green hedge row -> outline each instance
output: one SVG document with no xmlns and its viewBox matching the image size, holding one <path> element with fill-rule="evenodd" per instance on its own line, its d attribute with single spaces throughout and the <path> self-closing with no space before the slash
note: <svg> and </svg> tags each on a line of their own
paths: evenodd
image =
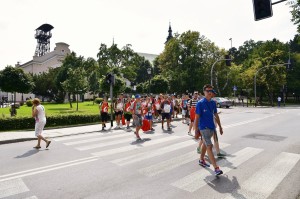
<svg viewBox="0 0 300 199">
<path fill-rule="evenodd" d="M 67 126 L 71 125 L 84 124 L 100 122 L 101 120 L 99 115 L 97 114 L 92 114 L 90 115 L 62 115 L 48 116 L 47 118 L 47 122 L 46 127 Z M 12 117 L 10 118 L 0 118 L 0 131 L 16 130 L 25 129 L 34 129 L 35 122 L 33 118 L 31 117 Z"/>
</svg>

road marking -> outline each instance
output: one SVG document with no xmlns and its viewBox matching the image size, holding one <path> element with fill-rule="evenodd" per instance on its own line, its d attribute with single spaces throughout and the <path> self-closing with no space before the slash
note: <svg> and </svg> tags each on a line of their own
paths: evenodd
<svg viewBox="0 0 300 199">
<path fill-rule="evenodd" d="M 0 176 L 0 182 L 1 182 L 12 179 L 20 178 L 26 176 L 35 175 L 33 174 L 43 173 L 49 171 L 56 170 L 58 169 L 67 167 L 81 164 L 97 160 L 99 160 L 94 157 L 87 157 L 89 158 L 84 158 L 76 160 L 65 162 L 57 164 L 49 165 L 50 166 L 41 167 L 33 169 L 22 171 L 4 175 Z"/>
<path fill-rule="evenodd" d="M 236 198 L 235 194 L 242 195 L 244 199 L 245 198 L 249 198 L 264 199 L 269 197 L 269 196 L 292 169 L 297 163 L 300 159 L 300 154 L 295 154 L 283 152 L 282 151 L 275 159 L 268 163 L 268 164 L 253 175 L 247 180 L 245 181 L 241 187 L 241 190 L 237 190 L 233 195 L 228 196 L 225 198 Z"/>
<path fill-rule="evenodd" d="M 68 146 L 73 145 L 82 144 L 92 142 L 107 140 L 116 138 L 129 137 L 129 136 L 132 137 L 132 134 L 120 134 L 116 135 L 108 136 L 98 138 L 94 138 L 83 140 L 76 141 L 72 142 L 62 143 Z"/>
<path fill-rule="evenodd" d="M 183 137 L 175 136 L 170 136 L 168 137 L 160 138 L 156 140 L 147 141 L 145 142 L 141 142 L 135 145 L 126 146 L 118 148 L 106 150 L 98 152 L 92 153 L 93 156 L 102 157 L 106 156 L 120 153 L 125 152 L 126 152 L 143 148 L 154 145 L 159 144 L 165 142 L 171 141 Z"/>
<path fill-rule="evenodd" d="M 128 137 L 132 137 L 132 134 L 118 134 L 120 135 L 115 135 L 102 137 L 98 138 L 94 138 L 83 140 L 76 141 L 72 142 L 67 142 L 63 144 L 69 146 L 71 145 L 82 144 L 83 144 L 91 142 L 98 142 L 104 140 L 108 140 L 118 138 Z"/>
<path fill-rule="evenodd" d="M 23 198 L 26 199 L 39 199 L 35 196 L 30 196 L 32 197 Z"/>
<path fill-rule="evenodd" d="M 89 134 L 76 135 L 72 136 L 74 135 L 64 136 L 66 137 L 61 137 L 53 139 L 55 141 L 64 141 L 69 140 L 82 138 L 93 137 L 104 135 L 106 134 L 94 133 L 87 133 Z"/>
<path fill-rule="evenodd" d="M 71 135 L 63 137 L 61 137 L 53 139 L 55 141 L 63 141 L 76 139 L 83 138 L 94 137 L 101 136 L 105 136 L 105 135 L 109 136 L 114 135 L 118 133 L 124 133 L 124 130 L 115 130 L 112 132 L 103 133 L 101 132 L 95 132 L 82 134 L 76 135 Z"/>
<path fill-rule="evenodd" d="M 270 116 L 261 117 L 263 118 L 258 118 L 250 120 L 240 122 L 226 125 L 223 125 L 223 129 L 224 129 L 228 128 L 242 125 L 258 121 L 271 117 L 276 116 L 274 115 L 268 115 Z"/>
<path fill-rule="evenodd" d="M 196 155 L 195 151 L 194 151 L 187 153 L 159 163 L 150 166 L 139 170 L 140 173 L 150 177 L 152 177 L 159 174 L 173 169 L 185 164 L 196 160 L 199 159 L 199 155 Z M 231 145 L 228 144 L 222 143 L 221 143 L 220 144 L 220 148 L 224 148 Z"/>
<path fill-rule="evenodd" d="M 111 161 L 111 162 L 116 164 L 122 166 L 130 164 L 147 159 L 158 156 L 180 149 L 193 145 L 194 145 L 197 143 L 193 140 L 190 140 L 179 143 L 178 143 L 161 148 L 158 149 L 153 151 L 147 152 L 145 152 L 118 159 Z"/>
<path fill-rule="evenodd" d="M 12 179 L 14 180 L 10 180 L 3 182 L 0 183 L 0 198 L 3 198 L 11 196 L 22 193 L 29 191 L 28 187 L 25 184 L 21 179 Z"/>
<path fill-rule="evenodd" d="M 133 136 L 132 134 L 130 138 L 128 138 L 119 140 L 115 140 L 108 142 L 104 143 L 94 144 L 86 146 L 85 146 L 74 148 L 80 151 L 82 151 L 98 148 L 114 145 L 125 143 L 127 143 L 133 140 Z M 161 134 L 155 134 L 153 135 L 150 136 L 153 137 L 161 136 Z"/>
<path fill-rule="evenodd" d="M 210 182 L 215 179 L 214 171 L 210 169 L 208 169 L 200 168 L 200 170 L 193 173 L 172 183 L 171 185 L 189 192 L 193 192 L 199 189 L 204 186 L 209 182 Z M 227 157 L 226 159 L 222 160 L 217 163 L 220 166 L 224 173 L 230 172 L 233 168 L 237 167 L 251 158 L 260 153 L 264 150 L 250 147 L 247 147 L 231 155 L 233 156 L 231 157 Z"/>
</svg>

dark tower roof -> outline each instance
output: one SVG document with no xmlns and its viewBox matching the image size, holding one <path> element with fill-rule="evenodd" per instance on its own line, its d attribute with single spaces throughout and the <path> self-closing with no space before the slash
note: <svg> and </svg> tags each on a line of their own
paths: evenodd
<svg viewBox="0 0 300 199">
<path fill-rule="evenodd" d="M 54 28 L 52 25 L 48 24 L 44 24 L 42 25 L 35 30 L 41 30 L 45 32 L 48 32 Z"/>
<path fill-rule="evenodd" d="M 171 23 L 169 23 L 169 30 L 168 31 L 169 33 L 166 41 L 165 44 L 170 40 L 173 38 L 172 32 Z"/>
<path fill-rule="evenodd" d="M 52 36 L 51 30 L 54 28 L 52 25 L 48 24 L 44 24 L 42 25 L 36 29 L 35 37 L 37 40 L 37 44 L 35 52 L 35 56 L 39 56 L 39 57 L 44 55 L 49 52 L 50 52 L 50 39 Z"/>
</svg>

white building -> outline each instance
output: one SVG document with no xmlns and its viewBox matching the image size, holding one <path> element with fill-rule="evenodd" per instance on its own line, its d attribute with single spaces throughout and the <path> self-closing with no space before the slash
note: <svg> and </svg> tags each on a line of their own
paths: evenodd
<svg viewBox="0 0 300 199">
<path fill-rule="evenodd" d="M 33 56 L 33 59 L 23 64 L 16 64 L 16 67 L 22 68 L 26 73 L 39 74 L 43 72 L 47 72 L 50 68 L 56 68 L 61 66 L 63 61 L 67 54 L 70 54 L 71 52 L 68 44 L 61 42 L 57 43 L 56 42 L 56 46 L 53 51 L 49 52 L 42 56 Z M 11 93 L 0 92 L 0 99 L 1 101 L 2 97 L 6 97 L 9 101 L 14 101 L 14 95 Z M 33 98 L 36 96 L 33 94 L 23 94 L 23 100 L 25 101 L 26 98 Z M 22 101 L 22 94 L 18 93 L 16 95 L 16 101 L 18 102 Z"/>
<path fill-rule="evenodd" d="M 22 68 L 25 72 L 34 74 L 38 74 L 43 72 L 47 72 L 50 68 L 56 68 L 61 66 L 62 62 L 66 55 L 71 53 L 70 49 L 68 44 L 61 42 L 60 43 L 56 43 L 56 46 L 53 51 L 50 52 L 42 56 L 33 56 L 33 59 L 30 61 L 18 66 L 18 67 Z"/>
</svg>

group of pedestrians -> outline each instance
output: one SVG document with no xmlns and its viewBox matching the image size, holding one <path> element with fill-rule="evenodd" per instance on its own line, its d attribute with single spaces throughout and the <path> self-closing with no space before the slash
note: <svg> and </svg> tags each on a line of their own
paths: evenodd
<svg viewBox="0 0 300 199">
<path fill-rule="evenodd" d="M 200 141 L 196 151 L 200 153 L 199 164 L 204 167 L 211 167 L 205 160 L 204 157 L 207 152 L 210 162 L 213 166 L 216 175 L 220 175 L 223 173 L 217 164 L 212 149 L 213 145 L 211 139 L 213 138 L 218 157 L 224 157 L 225 155 L 220 153 L 220 152 L 216 127 L 218 125 L 221 136 L 223 131 L 217 109 L 216 102 L 212 99 L 216 94 L 216 92 L 211 85 L 208 84 L 203 87 L 204 97 L 197 91 L 193 92 L 193 96 L 183 95 L 181 99 L 175 97 L 161 94 L 157 97 L 147 96 L 142 98 L 139 94 L 125 97 L 122 93 L 111 107 L 105 97 L 99 105 L 102 126 L 102 130 L 105 130 L 108 119 L 109 108 L 114 110 L 117 128 L 118 130 L 124 124 L 129 131 L 130 127 L 130 122 L 133 118 L 132 122 L 135 127 L 134 133 L 138 142 L 141 140 L 139 132 L 143 124 L 143 119 L 149 120 L 150 130 L 154 132 L 154 128 L 152 127 L 154 118 L 161 122 L 162 129 L 165 129 L 164 122 L 166 119 L 167 125 L 167 130 L 171 131 L 171 125 L 172 117 L 177 117 L 178 113 L 182 111 L 182 122 L 188 124 L 188 135 L 193 136 L 191 132 L 193 128 L 195 133 L 194 138 Z M 46 144 L 46 148 L 48 148 L 51 142 L 43 137 L 42 134 L 46 122 L 45 109 L 36 97 L 33 101 L 32 115 L 35 119 L 35 132 L 38 139 L 38 144 L 33 148 L 37 149 L 41 148 L 41 141 L 43 140 Z M 125 118 L 127 123 L 122 122 Z"/>
</svg>

